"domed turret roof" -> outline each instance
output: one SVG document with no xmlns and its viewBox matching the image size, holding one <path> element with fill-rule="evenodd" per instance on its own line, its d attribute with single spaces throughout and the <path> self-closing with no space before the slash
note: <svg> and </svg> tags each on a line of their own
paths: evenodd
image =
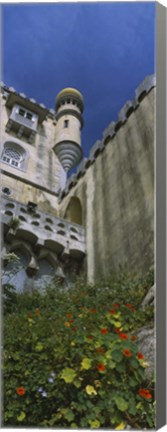
<svg viewBox="0 0 167 432">
<path fill-rule="evenodd" d="M 58 105 L 63 98 L 70 97 L 74 97 L 72 98 L 77 99 L 80 104 L 81 108 L 82 111 L 83 109 L 83 97 L 81 93 L 76 89 L 75 88 L 67 87 L 60 91 L 56 97 L 56 110 L 58 107 Z"/>
</svg>

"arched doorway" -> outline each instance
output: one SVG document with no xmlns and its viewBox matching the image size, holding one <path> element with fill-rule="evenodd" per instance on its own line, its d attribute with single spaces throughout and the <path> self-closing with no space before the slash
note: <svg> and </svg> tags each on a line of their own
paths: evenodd
<svg viewBox="0 0 167 432">
<path fill-rule="evenodd" d="M 83 224 L 82 215 L 82 209 L 80 199 L 76 197 L 72 197 L 66 209 L 65 213 L 64 218 L 74 223 L 81 225 Z"/>
</svg>

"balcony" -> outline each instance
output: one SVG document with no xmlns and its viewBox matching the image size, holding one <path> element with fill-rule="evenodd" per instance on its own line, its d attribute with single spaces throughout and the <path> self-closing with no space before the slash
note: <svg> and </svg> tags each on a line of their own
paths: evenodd
<svg viewBox="0 0 167 432">
<path fill-rule="evenodd" d="M 12 110 L 6 126 L 6 131 L 8 132 L 12 131 L 16 133 L 19 139 L 23 136 L 28 138 L 29 143 L 32 143 L 35 135 L 37 131 L 38 117 L 36 114 L 16 104 L 15 104 Z"/>
<path fill-rule="evenodd" d="M 7 242 L 11 243 L 14 238 L 19 238 L 31 244 L 37 251 L 44 247 L 63 257 L 71 257 L 76 259 L 80 259 L 84 256 L 86 251 L 85 238 L 85 231 L 84 227 L 52 215 L 35 210 L 32 212 L 29 211 L 27 206 L 21 204 L 15 201 L 7 199 L 2 199 L 1 220 L 4 226 L 4 233 Z M 15 231 L 9 228 L 9 223 L 12 217 L 16 217 L 19 219 L 20 223 L 18 227 Z"/>
</svg>

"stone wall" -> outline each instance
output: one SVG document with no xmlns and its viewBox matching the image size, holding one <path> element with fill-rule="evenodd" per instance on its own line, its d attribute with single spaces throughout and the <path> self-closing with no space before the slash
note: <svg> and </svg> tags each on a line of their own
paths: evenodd
<svg viewBox="0 0 167 432">
<path fill-rule="evenodd" d="M 79 197 L 81 203 L 83 215 L 83 223 L 86 229 L 87 273 L 90 281 L 103 276 L 108 276 L 120 266 L 125 266 L 129 271 L 146 272 L 150 266 L 154 264 L 154 117 L 155 87 L 151 84 L 148 89 L 147 84 L 149 83 L 145 81 L 145 86 L 137 89 L 135 103 L 126 104 L 126 110 L 129 110 L 128 115 L 115 125 L 111 124 L 104 133 L 103 142 L 97 142 L 91 151 L 89 160 L 83 161 L 76 174 L 69 179 L 65 189 L 61 196 L 60 209 L 60 217 L 66 216 L 66 210 L 73 196 Z"/>
</svg>

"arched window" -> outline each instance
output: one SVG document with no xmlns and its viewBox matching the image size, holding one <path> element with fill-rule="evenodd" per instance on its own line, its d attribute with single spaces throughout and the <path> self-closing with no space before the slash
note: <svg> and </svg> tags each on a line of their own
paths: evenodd
<svg viewBox="0 0 167 432">
<path fill-rule="evenodd" d="M 12 166 L 13 167 L 21 169 L 25 169 L 26 167 L 27 162 L 28 158 L 28 154 L 26 150 L 16 142 L 5 142 L 3 150 L 1 157 L 1 160 L 6 163 Z"/>
<path fill-rule="evenodd" d="M 22 156 L 19 151 L 14 149 L 10 147 L 7 147 L 4 151 L 2 156 L 2 160 L 6 162 L 11 165 L 18 167 L 20 167 L 22 159 Z"/>
</svg>

